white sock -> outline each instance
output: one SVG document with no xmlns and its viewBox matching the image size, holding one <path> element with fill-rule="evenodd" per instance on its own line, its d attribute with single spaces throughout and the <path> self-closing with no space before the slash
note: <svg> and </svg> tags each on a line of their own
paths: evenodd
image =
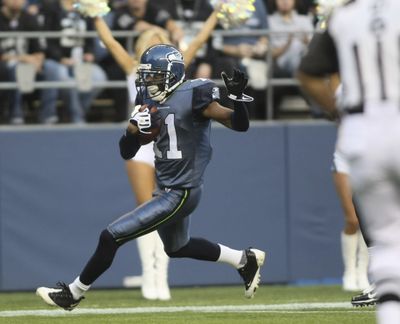
<svg viewBox="0 0 400 324">
<path fill-rule="evenodd" d="M 79 276 L 70 284 L 69 283 L 69 287 L 74 299 L 77 300 L 84 296 L 85 292 L 89 290 L 90 286 L 91 285 L 86 285 L 81 282 Z"/>
<path fill-rule="evenodd" d="M 220 246 L 220 255 L 217 261 L 218 262 L 228 263 L 237 269 L 245 265 L 246 259 L 242 257 L 245 255 L 243 250 L 235 250 L 225 246 L 221 244 L 217 244 Z"/>
<path fill-rule="evenodd" d="M 396 324 L 400 323 L 400 303 L 396 301 L 388 301 L 386 302 L 382 302 L 384 303 L 378 305 L 377 310 L 377 323 L 380 324 Z"/>
</svg>

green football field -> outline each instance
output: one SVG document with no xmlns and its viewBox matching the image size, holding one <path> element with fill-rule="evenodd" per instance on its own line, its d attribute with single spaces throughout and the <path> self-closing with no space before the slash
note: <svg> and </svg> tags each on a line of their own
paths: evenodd
<svg viewBox="0 0 400 324">
<path fill-rule="evenodd" d="M 176 288 L 172 289 L 173 300 L 166 302 L 153 302 L 142 300 L 139 289 L 107 290 L 93 290 L 89 292 L 78 308 L 70 312 L 46 306 L 33 292 L 0 293 L 0 322 L 9 324 L 16 323 L 47 323 L 51 324 L 68 323 L 110 323 L 114 324 L 123 323 L 149 323 L 184 324 L 207 323 L 213 324 L 222 323 L 266 323 L 281 324 L 285 323 L 308 324 L 323 324 L 327 323 L 338 324 L 361 324 L 375 323 L 375 307 L 352 308 L 349 301 L 352 294 L 343 292 L 339 286 L 306 286 L 302 287 L 273 285 L 263 285 L 259 289 L 254 299 L 250 300 L 244 298 L 242 286 Z"/>
</svg>

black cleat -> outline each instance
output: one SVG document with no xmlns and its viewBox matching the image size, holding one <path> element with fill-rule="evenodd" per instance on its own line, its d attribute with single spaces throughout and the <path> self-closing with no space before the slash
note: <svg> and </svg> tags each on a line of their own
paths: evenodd
<svg viewBox="0 0 400 324">
<path fill-rule="evenodd" d="M 244 281 L 245 285 L 245 297 L 249 298 L 253 298 L 257 288 L 258 288 L 260 280 L 260 267 L 264 264 L 265 256 L 265 252 L 255 249 L 250 248 L 245 250 L 247 261 L 245 265 L 241 268 L 237 270 Z"/>
<path fill-rule="evenodd" d="M 69 288 L 66 284 L 62 282 L 57 282 L 57 288 L 53 288 L 41 287 L 37 288 L 36 295 L 41 297 L 46 304 L 53 306 L 58 306 L 68 311 L 73 310 L 80 302 L 85 297 L 82 297 L 77 300 L 74 299 L 71 292 Z"/>
<path fill-rule="evenodd" d="M 361 294 L 354 296 L 351 300 L 351 304 L 356 307 L 371 306 L 376 304 L 378 299 L 377 298 L 375 288 L 373 285 L 368 288 L 364 290 Z"/>
</svg>

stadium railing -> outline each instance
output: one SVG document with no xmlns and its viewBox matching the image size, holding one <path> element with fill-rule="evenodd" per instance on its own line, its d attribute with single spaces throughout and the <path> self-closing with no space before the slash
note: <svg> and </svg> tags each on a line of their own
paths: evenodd
<svg viewBox="0 0 400 324">
<path fill-rule="evenodd" d="M 268 66 L 268 70 L 266 92 L 266 104 L 265 109 L 266 115 L 266 119 L 274 119 L 274 109 L 273 104 L 274 88 L 280 86 L 298 86 L 297 80 L 293 78 L 276 78 L 272 77 L 273 73 L 273 60 L 271 51 L 268 50 L 265 58 Z M 217 30 L 212 33 L 212 37 L 224 37 L 247 36 L 265 36 L 269 38 L 273 35 L 285 34 L 288 32 L 271 31 L 267 29 L 261 29 L 257 30 L 248 30 L 244 31 L 234 30 Z M 50 31 L 44 32 L 0 32 L 0 39 L 5 38 L 37 38 L 41 39 L 54 38 L 58 38 L 65 36 L 62 32 Z M 53 88 L 72 88 L 78 86 L 76 81 L 66 82 L 62 82 L 34 81 L 34 89 Z M 112 31 L 113 36 L 117 38 L 126 38 L 128 41 L 128 48 L 133 48 L 133 42 L 138 33 L 134 31 Z M 121 88 L 126 87 L 126 80 L 116 81 L 93 82 L 92 87 L 111 88 Z M 74 34 L 75 38 L 98 38 L 96 31 L 87 31 Z M 18 82 L 0 82 L 0 90 L 18 89 Z M 219 86 L 223 86 L 222 80 L 212 80 Z"/>
</svg>

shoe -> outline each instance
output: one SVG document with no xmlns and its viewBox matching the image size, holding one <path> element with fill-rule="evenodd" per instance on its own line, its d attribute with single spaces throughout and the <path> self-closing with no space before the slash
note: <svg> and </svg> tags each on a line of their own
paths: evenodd
<svg viewBox="0 0 400 324">
<path fill-rule="evenodd" d="M 250 248 L 245 250 L 247 261 L 243 267 L 238 269 L 240 275 L 244 281 L 245 287 L 245 298 L 253 298 L 257 288 L 258 288 L 260 280 L 260 267 L 264 264 L 265 256 L 265 252 L 255 249 Z"/>
<path fill-rule="evenodd" d="M 376 304 L 378 299 L 377 298 L 375 288 L 372 284 L 370 287 L 369 287 L 360 294 L 355 296 L 351 298 L 351 304 L 356 307 L 370 306 Z"/>
<path fill-rule="evenodd" d="M 49 305 L 54 306 L 58 306 L 68 311 L 73 310 L 80 302 L 85 297 L 82 297 L 77 300 L 74 299 L 71 292 L 69 288 L 66 284 L 62 282 L 57 282 L 57 288 L 39 287 L 36 291 L 36 295 L 40 297 Z"/>
</svg>

